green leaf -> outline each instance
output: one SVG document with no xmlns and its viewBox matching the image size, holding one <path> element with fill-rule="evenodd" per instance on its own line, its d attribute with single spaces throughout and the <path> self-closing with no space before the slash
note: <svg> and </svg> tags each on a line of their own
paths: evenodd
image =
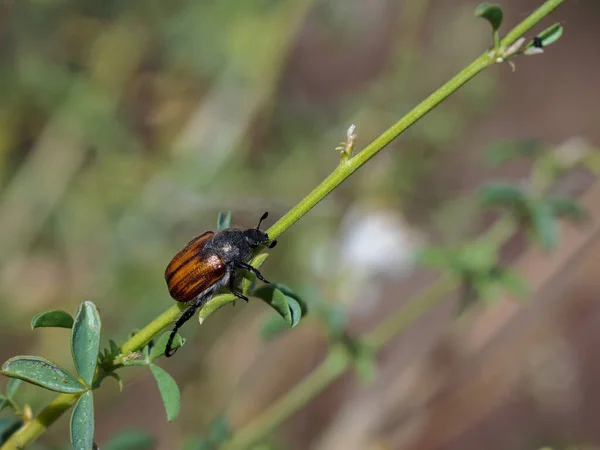
<svg viewBox="0 0 600 450">
<path fill-rule="evenodd" d="M 290 328 L 295 326 L 299 322 L 301 315 L 301 309 L 299 303 L 294 299 L 283 294 L 283 292 L 275 287 L 270 285 L 259 288 L 254 293 L 254 295 L 262 299 L 280 314 Z"/>
<path fill-rule="evenodd" d="M 0 418 L 0 446 L 4 444 L 21 426 L 23 423 L 20 419 L 16 418 Z"/>
<path fill-rule="evenodd" d="M 555 248 L 558 242 L 558 236 L 557 221 L 553 209 L 549 203 L 544 201 L 529 204 L 531 230 L 530 231 L 544 248 L 551 250 Z"/>
<path fill-rule="evenodd" d="M 505 207 L 518 214 L 519 214 L 526 201 L 526 193 L 520 188 L 511 184 L 501 183 L 494 183 L 483 186 L 478 193 L 478 197 L 481 204 L 486 207 Z"/>
<path fill-rule="evenodd" d="M 101 326 L 100 316 L 96 307 L 92 302 L 86 301 L 80 305 L 76 314 L 71 337 L 71 347 L 74 361 L 78 372 L 81 377 L 88 386 L 92 385 L 98 357 Z"/>
<path fill-rule="evenodd" d="M 232 214 L 230 210 L 225 212 L 219 212 L 217 222 L 217 228 L 220 230 L 231 227 Z"/>
<path fill-rule="evenodd" d="M 123 382 L 119 374 L 115 372 L 110 372 L 108 375 L 116 380 L 118 384 L 120 392 L 122 392 L 123 388 Z"/>
<path fill-rule="evenodd" d="M 546 199 L 555 215 L 559 217 L 563 217 L 575 221 L 582 221 L 588 217 L 586 210 L 579 205 L 575 200 L 567 197 L 551 197 Z"/>
<path fill-rule="evenodd" d="M 489 22 L 495 32 L 498 30 L 502 23 L 503 17 L 503 12 L 500 6 L 496 4 L 491 4 L 484 2 L 478 6 L 475 10 L 475 16 L 480 17 L 485 19 Z"/>
<path fill-rule="evenodd" d="M 7 390 L 6 390 L 8 398 L 13 399 L 22 382 L 22 380 L 15 378 L 11 378 L 13 379 L 10 379 L 7 385 Z"/>
<path fill-rule="evenodd" d="M 167 343 L 171 332 L 163 333 L 152 348 L 148 357 L 150 361 L 154 360 L 164 355 Z M 185 340 L 178 334 L 176 334 L 173 343 L 172 347 L 177 348 L 183 346 Z"/>
<path fill-rule="evenodd" d="M 10 402 L 8 398 L 2 395 L 0 395 L 0 411 L 2 411 L 6 406 L 10 404 Z"/>
<path fill-rule="evenodd" d="M 103 450 L 150 450 L 155 448 L 154 438 L 146 432 L 139 430 L 126 430 L 113 437 L 100 448 Z"/>
<path fill-rule="evenodd" d="M 297 300 L 289 296 L 285 296 L 287 301 L 291 316 L 291 327 L 296 326 L 300 321 L 302 317 L 302 308 Z"/>
<path fill-rule="evenodd" d="M 73 319 L 70 314 L 64 311 L 60 310 L 50 310 L 48 311 L 44 311 L 39 313 L 32 319 L 31 324 L 31 329 L 46 327 L 72 328 L 73 324 Z"/>
<path fill-rule="evenodd" d="M 114 340 L 110 339 L 109 341 L 109 345 L 110 353 L 112 356 L 116 356 L 120 353 L 120 349 L 119 347 Z"/>
<path fill-rule="evenodd" d="M 149 364 L 150 369 L 156 380 L 165 409 L 168 421 L 170 422 L 174 420 L 179 413 L 180 407 L 180 392 L 176 382 L 168 373 L 158 366 L 154 364 Z"/>
<path fill-rule="evenodd" d="M 289 319 L 278 310 L 280 312 L 280 316 L 269 316 L 260 331 L 260 335 L 263 340 L 268 340 L 285 330 L 293 327 L 297 325 L 304 314 L 301 304 L 294 298 L 284 295 L 284 300 L 287 304 L 287 308 L 289 312 Z M 285 312 L 285 308 L 282 305 L 281 310 Z"/>
<path fill-rule="evenodd" d="M 278 289 L 288 297 L 290 297 L 295 300 L 296 300 L 300 307 L 302 318 L 308 313 L 308 306 L 304 300 L 294 291 L 288 286 L 282 283 L 272 283 L 269 285 L 274 288 Z"/>
<path fill-rule="evenodd" d="M 555 23 L 537 35 L 535 39 L 539 39 L 539 43 L 541 44 L 541 48 L 547 47 L 555 42 L 562 36 L 563 32 L 563 27 L 559 23 Z M 525 50 L 535 46 L 535 40 L 530 41 L 525 48 Z"/>
<path fill-rule="evenodd" d="M 93 395 L 92 391 L 88 391 L 80 397 L 75 405 L 71 416 L 70 427 L 71 442 L 74 450 L 91 450 L 94 442 L 94 420 L 93 399 Z"/>
<path fill-rule="evenodd" d="M 45 388 L 51 390 L 64 393 L 77 393 L 85 390 L 85 386 L 81 384 L 78 380 L 65 370 L 51 362 L 43 358 L 34 356 L 16 356 L 5 362 L 2 367 L 2 373 L 7 376 L 13 378 L 17 378 L 25 381 Z"/>
</svg>

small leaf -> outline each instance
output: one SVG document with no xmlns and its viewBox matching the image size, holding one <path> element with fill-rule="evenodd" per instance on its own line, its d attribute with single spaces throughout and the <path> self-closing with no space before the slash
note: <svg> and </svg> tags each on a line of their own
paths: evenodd
<svg viewBox="0 0 600 450">
<path fill-rule="evenodd" d="M 86 301 L 80 305 L 76 314 L 72 332 L 71 343 L 72 355 L 78 372 L 81 377 L 88 386 L 92 386 L 93 378 L 95 373 L 98 356 L 101 326 L 100 316 L 96 307 L 92 302 Z"/>
<path fill-rule="evenodd" d="M 489 22 L 495 32 L 498 30 L 502 23 L 503 17 L 503 12 L 500 6 L 496 4 L 491 4 L 484 2 L 477 7 L 475 11 L 475 16 L 480 17 L 485 19 Z"/>
<path fill-rule="evenodd" d="M 577 202 L 570 198 L 566 197 L 551 197 L 547 199 L 547 201 L 556 216 L 566 218 L 575 221 L 582 221 L 588 217 L 586 210 L 580 206 Z"/>
<path fill-rule="evenodd" d="M 266 302 L 281 315 L 289 327 L 293 326 L 298 322 L 294 322 L 292 315 L 292 312 L 288 304 L 288 300 L 291 297 L 286 297 L 280 290 L 271 286 L 265 286 L 258 289 L 253 294 Z"/>
<path fill-rule="evenodd" d="M 7 385 L 7 390 L 6 390 L 8 398 L 13 399 L 22 382 L 22 380 L 14 378 L 10 379 Z"/>
<path fill-rule="evenodd" d="M 154 364 L 149 364 L 150 369 L 156 380 L 165 409 L 168 421 L 170 422 L 174 420 L 179 413 L 180 407 L 180 392 L 176 382 L 168 373 L 158 366 Z"/>
<path fill-rule="evenodd" d="M 71 442 L 74 450 L 91 450 L 94 442 L 94 420 L 93 397 L 92 391 L 87 391 L 80 397 L 75 405 L 71 416 L 70 427 Z"/>
<path fill-rule="evenodd" d="M 291 317 L 291 326 L 282 316 L 269 316 L 263 325 L 260 332 L 260 337 L 265 341 L 269 340 L 283 331 L 297 325 L 300 320 L 308 311 L 307 305 L 301 300 L 299 296 L 292 291 L 288 286 L 281 284 L 274 283 L 269 285 L 268 289 L 277 289 L 283 293 L 287 302 Z"/>
<path fill-rule="evenodd" d="M 170 336 L 170 332 L 165 332 L 167 333 L 163 333 L 152 348 L 148 357 L 150 361 L 154 360 L 164 355 L 166 347 L 168 341 Z M 184 339 L 178 334 L 176 334 L 173 341 L 172 347 L 173 349 L 181 347 L 184 343 Z"/>
<path fill-rule="evenodd" d="M 302 308 L 297 300 L 289 296 L 285 296 L 290 312 L 291 318 L 291 328 L 297 325 L 302 317 Z"/>
<path fill-rule="evenodd" d="M 288 286 L 282 283 L 271 283 L 270 286 L 278 289 L 287 296 L 297 301 L 301 309 L 301 314 L 303 318 L 308 312 L 308 306 L 304 300 L 294 291 Z"/>
<path fill-rule="evenodd" d="M 555 23 L 537 35 L 536 38 L 527 44 L 525 50 L 532 48 L 544 48 L 552 44 L 558 40 L 562 36 L 563 32 L 563 27 L 559 23 Z"/>
<path fill-rule="evenodd" d="M 219 212 L 217 222 L 217 228 L 220 230 L 231 227 L 232 214 L 230 210 L 225 212 Z"/>
<path fill-rule="evenodd" d="M 146 432 L 139 430 L 126 430 L 121 432 L 117 435 L 111 438 L 108 442 L 101 446 L 101 450 L 150 450 L 155 448 L 154 438 Z"/>
<path fill-rule="evenodd" d="M 25 381 L 54 391 L 66 393 L 76 393 L 84 391 L 85 387 L 75 378 L 70 373 L 51 362 L 43 358 L 34 356 L 16 356 L 5 362 L 2 367 L 2 373 L 7 376 L 13 378 L 17 378 Z"/>
<path fill-rule="evenodd" d="M 44 311 L 39 313 L 32 319 L 31 324 L 31 329 L 46 327 L 72 328 L 73 323 L 73 319 L 70 314 L 64 311 L 60 310 L 50 310 L 48 311 Z"/>
<path fill-rule="evenodd" d="M 119 374 L 115 372 L 110 372 L 108 375 L 115 379 L 118 383 L 119 389 L 121 393 L 123 390 L 123 382 Z"/>
<path fill-rule="evenodd" d="M 2 411 L 6 406 L 10 404 L 10 402 L 8 398 L 2 395 L 0 395 L 0 411 Z"/>
<path fill-rule="evenodd" d="M 21 426 L 23 423 L 20 419 L 16 418 L 0 418 L 0 446 L 4 444 Z"/>
<path fill-rule="evenodd" d="M 556 247 L 558 240 L 558 233 L 556 217 L 554 215 L 552 208 L 548 202 L 543 201 L 539 202 L 529 204 L 531 229 L 530 230 L 544 248 L 551 250 Z"/>
<path fill-rule="evenodd" d="M 113 356 L 117 356 L 120 352 L 119 346 L 118 346 L 114 340 L 110 339 L 109 342 L 110 354 Z"/>
</svg>

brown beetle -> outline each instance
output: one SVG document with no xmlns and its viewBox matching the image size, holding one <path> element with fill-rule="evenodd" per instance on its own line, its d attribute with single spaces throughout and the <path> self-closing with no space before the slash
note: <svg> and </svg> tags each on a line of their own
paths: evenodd
<svg viewBox="0 0 600 450">
<path fill-rule="evenodd" d="M 165 355 L 170 358 L 176 351 L 171 349 L 174 338 L 179 328 L 194 315 L 195 311 L 206 303 L 218 290 L 227 285 L 232 294 L 241 299 L 248 301 L 246 296 L 235 290 L 235 269 L 243 269 L 253 272 L 262 282 L 269 283 L 258 270 L 247 263 L 256 247 L 268 244 L 269 240 L 267 233 L 263 233 L 259 228 L 262 221 L 267 218 L 269 212 L 265 212 L 261 218 L 256 228 L 244 230 L 233 228 L 224 229 L 217 232 L 208 231 L 189 242 L 180 252 L 175 255 L 166 268 L 165 277 L 170 294 L 177 301 L 190 304 L 175 323 L 166 346 Z M 276 245 L 277 241 L 273 240 L 267 247 L 272 248 Z"/>
</svg>

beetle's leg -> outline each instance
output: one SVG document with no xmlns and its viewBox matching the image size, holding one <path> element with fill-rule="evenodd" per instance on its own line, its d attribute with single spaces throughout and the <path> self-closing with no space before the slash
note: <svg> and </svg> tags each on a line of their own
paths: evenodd
<svg viewBox="0 0 600 450">
<path fill-rule="evenodd" d="M 241 262 L 237 263 L 237 267 L 247 270 L 255 274 L 257 278 L 265 283 L 271 283 L 263 277 L 259 270 L 255 268 L 249 264 Z"/>
<path fill-rule="evenodd" d="M 229 282 L 229 288 L 232 294 L 237 297 L 247 302 L 249 301 L 248 297 L 247 297 L 241 293 L 236 291 L 235 288 L 235 278 L 232 273 L 230 277 Z"/>
<path fill-rule="evenodd" d="M 192 303 L 182 314 L 175 323 L 174 327 L 171 332 L 165 349 L 165 356 L 170 357 L 174 355 L 179 348 L 176 348 L 172 350 L 171 347 L 176 334 L 177 334 L 178 329 L 182 327 L 184 323 L 188 321 L 194 315 L 196 311 L 204 302 L 204 297 L 202 297 L 192 302 Z"/>
</svg>

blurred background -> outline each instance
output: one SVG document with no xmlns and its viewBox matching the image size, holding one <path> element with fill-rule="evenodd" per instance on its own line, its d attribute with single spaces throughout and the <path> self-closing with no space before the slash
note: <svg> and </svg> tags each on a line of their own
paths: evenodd
<svg viewBox="0 0 600 450">
<path fill-rule="evenodd" d="M 30 330 L 29 321 L 41 309 L 74 310 L 84 299 L 96 302 L 103 318 L 103 336 L 120 342 L 172 304 L 162 275 L 169 260 L 190 238 L 215 227 L 219 211 L 233 211 L 233 224 L 250 228 L 267 209 L 269 226 L 321 181 L 338 164 L 337 146 L 351 123 L 357 124 L 357 151 L 491 45 L 488 24 L 472 16 L 478 2 L 430 0 L 291 0 L 221 1 L 1 0 L 0 13 L 0 360 L 19 354 L 37 354 L 70 368 L 69 332 L 59 329 Z M 336 316 L 351 336 L 369 329 L 432 281 L 435 274 L 412 268 L 411 255 L 420 242 L 446 242 L 481 230 L 471 224 L 471 207 L 462 200 L 488 179 L 501 177 L 521 181 L 528 173 L 527 162 L 492 169 L 483 163 L 482 152 L 498 142 L 536 141 L 549 148 L 593 147 L 600 143 L 599 1 L 570 0 L 537 30 L 560 20 L 566 34 L 543 55 L 517 59 L 517 71 L 500 64 L 481 74 L 365 166 L 281 237 L 262 270 L 268 279 L 288 284 L 301 293 L 315 313 L 294 329 L 265 342 L 259 332 L 273 312 L 260 301 L 223 308 L 200 327 L 193 319 L 181 331 L 189 340 L 175 358 L 161 362 L 182 388 L 182 411 L 175 423 L 167 423 L 158 391 L 148 370 L 124 369 L 125 391 L 108 379 L 96 399 L 96 435 L 99 446 L 126 429 L 146 430 L 158 449 L 192 449 L 216 417 L 225 413 L 235 431 L 306 375 L 326 354 L 328 333 L 318 312 Z M 543 446 L 600 445 L 600 366 L 599 245 L 593 220 L 588 228 L 566 229 L 559 250 L 551 255 L 530 249 L 518 238 L 505 249 L 505 258 L 514 262 L 534 288 L 536 297 L 524 307 L 507 300 L 456 323 L 452 298 L 387 345 L 379 360 L 378 377 L 367 386 L 349 372 L 268 437 L 264 449 L 537 449 Z M 558 190 L 583 196 L 586 206 L 600 210 L 600 186 L 584 171 L 566 175 Z M 505 32 L 541 4 L 539 0 L 503 0 Z M 67 448 L 68 420 L 66 415 L 40 439 L 37 448 Z M 22 398 L 38 412 L 53 396 L 40 388 L 23 386 Z"/>
</svg>

